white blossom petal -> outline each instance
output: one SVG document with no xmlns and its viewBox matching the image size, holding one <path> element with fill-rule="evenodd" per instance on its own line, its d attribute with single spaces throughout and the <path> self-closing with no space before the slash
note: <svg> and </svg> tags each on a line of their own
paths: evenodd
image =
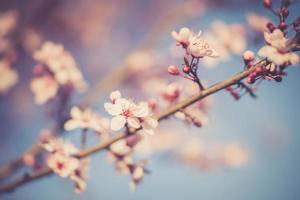
<svg viewBox="0 0 300 200">
<path fill-rule="evenodd" d="M 138 118 L 133 117 L 129 117 L 127 120 L 129 126 L 133 128 L 139 128 L 140 126 L 141 125 L 139 120 L 138 119 Z"/>
<path fill-rule="evenodd" d="M 133 115 L 136 117 L 147 117 L 145 116 L 149 115 L 149 106 L 147 102 L 142 102 L 138 104 L 133 112 Z"/>
<path fill-rule="evenodd" d="M 124 127 L 124 126 L 126 122 L 126 120 L 124 116 L 119 116 L 121 115 L 114 117 L 113 117 L 111 121 L 111 124 L 110 125 L 112 130 L 117 131 Z"/>
<path fill-rule="evenodd" d="M 119 104 L 105 103 L 104 106 L 105 110 L 111 115 L 113 116 L 118 115 L 122 113 L 122 109 L 121 104 L 117 103 Z"/>
</svg>

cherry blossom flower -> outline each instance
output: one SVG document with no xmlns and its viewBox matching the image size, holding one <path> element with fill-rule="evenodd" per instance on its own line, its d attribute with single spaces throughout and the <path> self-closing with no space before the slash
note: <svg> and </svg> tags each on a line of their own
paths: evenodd
<svg viewBox="0 0 300 200">
<path fill-rule="evenodd" d="M 118 98 L 122 96 L 116 91 L 110 95 L 111 97 L 112 103 L 105 103 L 104 106 L 107 112 L 113 116 L 114 116 L 111 121 L 111 129 L 115 131 L 119 130 L 125 126 L 126 123 L 129 127 L 137 129 L 141 127 L 141 126 L 147 131 L 149 131 L 157 126 L 157 120 L 151 117 L 151 113 L 149 109 L 149 106 L 147 102 L 141 102 L 137 104 L 136 104 L 131 100 L 126 99 L 124 98 L 120 98 L 114 99 L 115 94 L 117 94 Z"/>
<path fill-rule="evenodd" d="M 285 64 L 289 64 L 296 65 L 299 61 L 299 56 L 295 53 L 290 51 L 288 47 L 287 42 L 288 41 L 285 37 L 283 33 L 280 29 L 275 29 L 272 33 L 266 32 L 264 33 L 264 37 L 267 44 L 267 45 L 263 46 L 258 52 L 259 56 L 267 58 L 270 61 L 279 66 Z"/>
<path fill-rule="evenodd" d="M 5 93 L 12 87 L 17 83 L 18 79 L 18 75 L 16 71 L 10 67 L 8 63 L 5 61 L 1 60 L 0 63 L 0 72 L 1 76 L 0 83 L 0 94 Z"/>
<path fill-rule="evenodd" d="M 72 107 L 71 112 L 70 110 L 71 119 L 65 122 L 64 127 L 67 131 L 73 130 L 77 128 L 86 129 L 91 129 L 96 131 L 100 133 L 106 133 L 108 132 L 109 122 L 106 118 L 101 117 L 87 108 L 83 110 L 82 110 L 75 106 L 76 107 Z"/>
<path fill-rule="evenodd" d="M 182 27 L 178 33 L 176 31 L 172 31 L 171 36 L 172 34 L 172 37 L 180 44 L 184 46 L 182 47 L 186 47 L 188 46 L 190 42 L 190 38 L 193 36 L 193 32 L 189 29 L 185 27 L 183 27 L 183 29 Z"/>
<path fill-rule="evenodd" d="M 216 52 L 211 46 L 205 39 L 201 37 L 201 32 L 199 32 L 199 34 L 192 37 L 189 40 L 188 52 L 195 57 L 199 58 L 206 57 L 217 57 L 217 53 Z"/>
<path fill-rule="evenodd" d="M 79 165 L 79 160 L 73 157 L 57 152 L 52 154 L 48 157 L 47 162 L 48 165 L 54 172 L 62 177 L 67 177 L 73 173 L 75 169 L 77 169 Z"/>
<path fill-rule="evenodd" d="M 35 98 L 35 102 L 40 105 L 45 103 L 56 96 L 59 88 L 59 86 L 55 79 L 51 76 L 49 75 L 45 75 L 47 76 L 43 76 L 37 77 L 31 80 L 30 87 L 31 90 L 34 94 Z"/>
<path fill-rule="evenodd" d="M 67 51 L 66 51 L 62 45 L 51 42 L 48 41 L 43 44 L 40 50 L 36 51 L 33 56 L 35 60 L 39 62 L 48 66 L 50 70 L 54 75 L 54 76 L 58 83 L 62 85 L 67 84 L 72 84 L 77 90 L 81 91 L 85 89 L 86 89 L 87 85 L 85 82 L 81 73 L 77 67 L 74 59 L 71 54 Z"/>
<path fill-rule="evenodd" d="M 78 168 L 76 168 L 70 176 L 70 179 L 74 181 L 75 185 L 75 192 L 77 193 L 81 193 L 85 191 L 87 186 L 86 179 L 87 181 L 88 176 L 88 172 L 90 161 L 90 159 L 88 158 L 86 158 L 81 160 L 80 159 Z"/>
</svg>

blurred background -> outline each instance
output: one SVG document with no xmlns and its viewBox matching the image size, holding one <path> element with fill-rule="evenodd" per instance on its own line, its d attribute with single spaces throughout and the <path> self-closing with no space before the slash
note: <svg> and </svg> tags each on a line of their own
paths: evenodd
<svg viewBox="0 0 300 200">
<path fill-rule="evenodd" d="M 242 29 L 241 33 L 247 40 L 239 39 L 245 45 L 223 57 L 219 63 L 203 63 L 199 73 L 207 86 L 222 80 L 243 69 L 243 61 L 240 55 L 246 49 L 257 50 L 263 45 L 262 34 L 254 24 L 260 24 L 260 19 L 248 19 L 255 15 L 263 15 L 271 20 L 276 21 L 259 0 L 219 0 L 205 1 L 195 0 L 191 1 L 179 0 L 118 0 L 112 1 L 84 0 L 0 0 L 0 13 L 13 12 L 16 19 L 15 31 L 10 37 L 16 58 L 13 67 L 18 73 L 18 83 L 0 97 L 0 165 L 20 156 L 24 151 L 37 140 L 42 129 L 48 128 L 53 125 L 48 113 L 52 109 L 51 105 L 36 106 L 29 84 L 34 75 L 32 69 L 36 63 L 32 58 L 32 54 L 40 45 L 42 41 L 51 41 L 61 43 L 74 57 L 89 87 L 87 92 L 73 96 L 72 103 L 89 105 L 104 116 L 109 117 L 104 111 L 103 104 L 108 98 L 109 92 L 115 89 L 120 89 L 124 95 L 140 100 L 154 96 L 156 79 L 163 79 L 168 82 L 177 80 L 167 75 L 166 69 L 170 64 L 182 65 L 182 50 L 177 47 L 170 34 L 172 30 L 177 30 L 185 26 L 197 31 L 201 30 L 209 37 L 215 35 L 214 24 L 219 23 L 229 25 L 240 24 Z M 1 199 L 18 200 L 58 199 L 62 200 L 87 199 L 209 199 L 275 200 L 300 198 L 300 162 L 299 109 L 300 96 L 297 92 L 300 88 L 300 70 L 296 67 L 288 69 L 288 76 L 280 83 L 264 81 L 256 92 L 259 98 L 253 99 L 247 94 L 240 101 L 235 101 L 228 92 L 222 91 L 209 98 L 209 110 L 206 115 L 207 123 L 201 128 L 186 125 L 177 119 L 172 119 L 161 122 L 160 127 L 183 138 L 198 138 L 208 157 L 221 146 L 238 144 L 243 150 L 242 154 L 237 153 L 237 157 L 229 155 L 229 165 L 216 166 L 207 162 L 195 166 L 194 163 L 176 159 L 171 152 L 155 153 L 146 153 L 138 156 L 151 160 L 148 168 L 151 172 L 133 193 L 128 187 L 129 178 L 125 176 L 118 176 L 111 164 L 107 162 L 105 153 L 98 153 L 93 156 L 87 190 L 84 194 L 76 195 L 73 191 L 73 183 L 56 176 L 47 177 L 19 188 L 12 193 L 0 197 Z M 290 18 L 294 19 L 299 13 L 300 5 L 297 1 L 291 8 Z M 79 139 L 77 133 L 66 133 L 65 137 L 69 138 L 76 143 Z M 238 38 L 232 36 L 230 43 L 234 43 Z M 162 143 L 168 143 L 169 139 L 167 136 Z"/>
</svg>

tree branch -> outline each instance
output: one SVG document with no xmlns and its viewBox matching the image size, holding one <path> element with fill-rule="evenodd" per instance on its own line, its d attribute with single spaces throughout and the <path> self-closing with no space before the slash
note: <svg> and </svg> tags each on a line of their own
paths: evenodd
<svg viewBox="0 0 300 200">
<path fill-rule="evenodd" d="M 240 81 L 248 76 L 257 66 L 266 64 L 266 60 L 262 60 L 257 63 L 251 67 L 225 80 L 215 84 L 204 90 L 188 98 L 169 108 L 153 116 L 159 120 L 159 121 L 166 118 L 171 115 L 180 110 L 187 107 L 192 104 L 202 99 L 223 89 Z M 12 191 L 18 187 L 35 180 L 37 180 L 53 173 L 51 169 L 47 167 L 42 169 L 31 173 L 26 175 L 0 187 L 0 194 Z M 85 149 L 80 151 L 76 157 L 83 158 L 100 151 L 109 147 L 113 143 L 121 139 L 126 137 L 126 133 L 122 132 L 114 136 L 108 140 L 94 146 Z"/>
</svg>

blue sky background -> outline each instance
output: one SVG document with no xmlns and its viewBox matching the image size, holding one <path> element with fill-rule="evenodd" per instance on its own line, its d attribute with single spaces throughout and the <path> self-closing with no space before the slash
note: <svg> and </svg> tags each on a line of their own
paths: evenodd
<svg viewBox="0 0 300 200">
<path fill-rule="evenodd" d="M 245 145 L 251 152 L 249 165 L 238 169 L 218 169 L 210 171 L 200 171 L 178 163 L 166 161 L 159 157 L 152 157 L 149 168 L 152 173 L 145 177 L 145 181 L 139 186 L 135 192 L 131 192 L 128 187 L 129 177 L 122 177 L 116 175 L 113 167 L 105 161 L 105 153 L 99 153 L 93 157 L 87 191 L 81 195 L 74 195 L 72 183 L 57 176 L 47 177 L 20 188 L 11 194 L 0 197 L 5 200 L 44 200 L 115 199 L 142 200 L 162 199 L 185 200 L 199 199 L 216 200 L 221 199 L 236 200 L 240 199 L 247 200 L 291 200 L 300 199 L 300 159 L 299 155 L 300 147 L 300 125 L 299 121 L 300 83 L 300 71 L 299 67 L 291 67 L 288 71 L 288 75 L 281 83 L 271 82 L 262 82 L 257 93 L 259 97 L 255 100 L 245 96 L 241 101 L 235 102 L 228 93 L 222 91 L 214 95 L 215 104 L 209 115 L 211 123 L 202 129 L 191 129 L 204 137 L 227 141 L 238 141 Z M 43 109 L 37 107 L 30 102 L 33 98 L 27 87 L 29 82 L 23 85 L 19 85 L 5 97 L 0 97 L 0 137 L 0 165 L 16 157 L 34 141 L 41 128 L 50 127 L 43 115 Z M 211 9 L 203 16 L 199 18 L 188 19 L 175 25 L 168 31 L 184 26 L 205 30 L 214 19 L 221 19 L 228 23 L 238 22 L 245 23 L 245 13 L 251 12 L 264 13 L 263 6 L 247 4 L 234 4 L 233 8 L 225 7 Z M 242 60 L 237 57 L 228 62 L 213 69 L 204 69 L 201 75 L 211 84 L 224 79 L 242 69 Z M 281 145 L 274 149 L 264 140 L 266 132 L 275 130 L 278 135 Z M 85 63 L 86 55 L 78 49 L 72 49 L 72 45 L 67 40 L 66 44 L 75 55 L 80 64 Z M 25 67 L 21 70 L 26 76 L 30 77 L 30 67 L 33 62 L 25 58 L 23 63 L 17 65 Z M 156 46 L 167 49 L 173 41 L 169 35 L 165 34 L 164 39 Z M 96 76 L 89 73 L 88 69 L 82 69 L 89 82 L 89 75 L 94 78 Z M 103 99 L 101 99 L 92 106 L 102 109 Z M 108 59 L 115 64 L 119 62 L 112 54 Z M 146 8 L 147 4 L 139 3 L 138 8 L 142 10 Z M 128 17 L 123 25 L 133 23 Z M 300 8 L 299 3 L 293 9 L 296 13 Z M 78 140 L 74 133 L 67 136 Z M 100 54 L 103 50 L 93 52 L 96 56 Z M 139 33 L 135 33 L 137 38 L 141 37 Z M 120 56 L 124 53 L 120 52 L 116 57 Z M 93 84 L 96 79 L 90 79 Z M 147 30 L 144 26 L 140 30 Z M 173 59 L 170 63 L 177 62 Z M 111 45 L 115 45 L 113 40 Z M 23 97 L 21 102 L 19 97 Z"/>
</svg>

